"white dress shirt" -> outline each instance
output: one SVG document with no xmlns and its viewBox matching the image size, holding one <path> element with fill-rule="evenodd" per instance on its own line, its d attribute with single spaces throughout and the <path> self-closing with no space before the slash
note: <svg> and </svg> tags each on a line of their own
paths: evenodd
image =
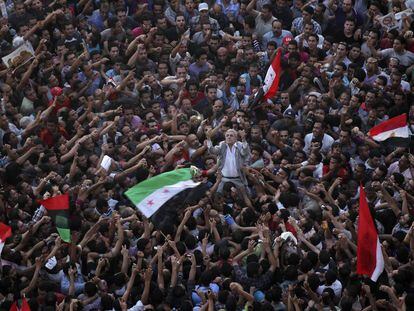
<svg viewBox="0 0 414 311">
<path fill-rule="evenodd" d="M 231 147 L 227 145 L 225 161 L 224 165 L 222 169 L 222 173 L 223 177 L 239 177 L 238 171 L 236 163 L 236 146 L 234 145 Z"/>
</svg>

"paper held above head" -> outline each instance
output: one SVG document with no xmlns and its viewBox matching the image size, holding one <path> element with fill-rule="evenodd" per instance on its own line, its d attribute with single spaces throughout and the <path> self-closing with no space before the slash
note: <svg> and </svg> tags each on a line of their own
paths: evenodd
<svg viewBox="0 0 414 311">
<path fill-rule="evenodd" d="M 100 166 L 107 171 L 108 171 L 110 167 L 112 162 L 112 158 L 106 155 L 105 155 L 102 160 Z"/>
</svg>

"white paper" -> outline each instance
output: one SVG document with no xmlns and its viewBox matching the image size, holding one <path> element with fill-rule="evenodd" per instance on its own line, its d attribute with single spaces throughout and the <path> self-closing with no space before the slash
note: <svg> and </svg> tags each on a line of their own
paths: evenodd
<svg viewBox="0 0 414 311">
<path fill-rule="evenodd" d="M 49 269 L 50 270 L 51 270 L 57 265 L 57 261 L 55 256 L 54 256 L 48 260 L 45 265 L 45 267 Z"/>
<path fill-rule="evenodd" d="M 110 167 L 112 162 L 112 158 L 106 155 L 103 158 L 101 163 L 100 166 L 107 171 L 108 171 Z"/>
</svg>

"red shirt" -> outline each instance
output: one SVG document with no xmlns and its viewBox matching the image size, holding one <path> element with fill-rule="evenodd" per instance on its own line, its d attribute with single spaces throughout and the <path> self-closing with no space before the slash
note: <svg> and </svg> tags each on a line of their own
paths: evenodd
<svg viewBox="0 0 414 311">
<path fill-rule="evenodd" d="M 63 103 L 57 102 L 55 108 L 54 107 L 53 111 L 56 115 L 60 109 L 67 107 L 65 108 L 71 109 L 71 106 L 69 98 L 66 97 Z M 50 100 L 48 104 L 50 106 L 52 105 L 54 100 Z"/>
<path fill-rule="evenodd" d="M 44 128 L 39 135 L 41 140 L 50 148 L 51 148 L 56 144 L 59 137 L 62 136 L 66 138 L 67 139 L 69 139 L 69 136 L 65 129 L 60 127 L 57 131 L 57 135 L 53 135 L 47 128 Z"/>
<path fill-rule="evenodd" d="M 183 98 L 186 98 L 190 100 L 192 105 L 193 106 L 194 106 L 205 97 L 203 93 L 201 92 L 197 92 L 197 94 L 195 98 L 191 98 L 189 92 L 187 91 L 185 91 L 185 95 L 184 95 L 185 97 Z"/>
<path fill-rule="evenodd" d="M 340 177 L 344 180 L 348 178 L 349 175 L 347 169 L 341 167 L 338 172 L 337 176 L 335 177 Z M 323 165 L 323 175 L 325 175 L 330 171 L 329 169 L 329 165 Z"/>
<path fill-rule="evenodd" d="M 179 155 L 174 155 L 173 158 L 173 162 L 174 168 L 177 165 L 184 164 L 182 163 L 187 162 L 191 159 L 190 158 L 189 154 L 187 150 L 183 150 Z"/>
</svg>

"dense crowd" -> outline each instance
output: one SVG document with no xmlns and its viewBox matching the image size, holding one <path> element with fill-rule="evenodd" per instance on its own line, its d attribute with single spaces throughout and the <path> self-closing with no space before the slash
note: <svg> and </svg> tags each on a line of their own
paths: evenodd
<svg viewBox="0 0 414 311">
<path fill-rule="evenodd" d="M 0 64 L 0 221 L 13 229 L 1 253 L 0 280 L 0 310 L 9 310 L 13 302 L 26 298 L 32 310 L 327 310 L 414 310 L 414 157 L 409 146 L 375 141 L 367 134 L 372 127 L 406 112 L 409 128 L 414 132 L 414 50 L 412 0 L 309 0 L 220 0 L 203 2 L 192 0 L 30 0 L 0 1 L 0 57 L 6 57 L 22 47 L 33 47 L 12 61 Z M 204 190 L 189 204 L 187 200 L 180 201 L 167 221 L 146 219 L 124 195 L 125 191 L 143 180 L 171 170 L 192 166 L 198 167 Z M 382 247 L 386 268 L 376 283 L 356 272 L 359 195 L 359 184 L 363 184 Z M 70 244 L 62 240 L 50 215 L 40 201 L 62 194 L 69 194 Z M 268 67 L 279 50 L 282 56 L 278 93 L 269 99 L 258 98 Z M 104 159 L 110 159 L 109 165 L 102 165 Z"/>
</svg>

